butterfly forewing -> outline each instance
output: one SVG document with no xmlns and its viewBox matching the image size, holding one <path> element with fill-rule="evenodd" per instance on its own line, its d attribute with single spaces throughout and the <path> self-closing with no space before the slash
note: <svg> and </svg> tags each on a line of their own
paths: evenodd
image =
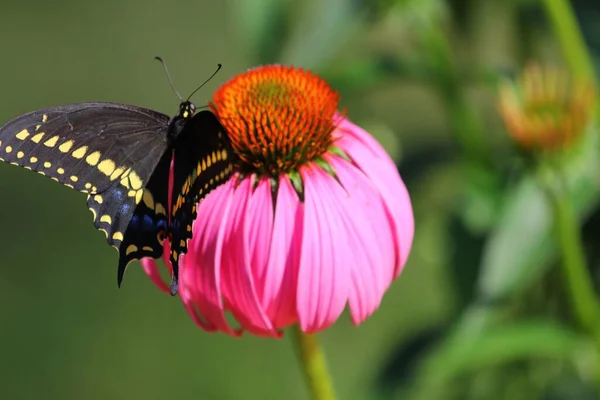
<svg viewBox="0 0 600 400">
<path fill-rule="evenodd" d="M 233 169 L 233 153 L 225 131 L 214 115 L 208 111 L 202 111 L 193 117 L 187 124 L 177 140 L 174 150 L 174 182 L 172 200 L 170 230 L 172 234 L 172 242 L 170 258 L 174 268 L 175 285 L 179 256 L 187 252 L 187 240 L 192 237 L 192 225 L 196 217 L 196 211 L 197 203 L 213 189 L 223 183 L 231 176 Z"/>
<path fill-rule="evenodd" d="M 165 135 L 157 135 L 157 131 L 167 132 L 168 116 L 153 111 L 137 107 L 113 103 L 81 103 L 43 109 L 26 114 L 11 121 L 0 128 L 0 160 L 24 167 L 38 172 L 77 190 L 89 193 L 102 193 L 130 169 L 129 179 L 137 186 L 149 175 L 167 147 Z M 144 166 L 144 160 L 149 164 Z"/>
</svg>

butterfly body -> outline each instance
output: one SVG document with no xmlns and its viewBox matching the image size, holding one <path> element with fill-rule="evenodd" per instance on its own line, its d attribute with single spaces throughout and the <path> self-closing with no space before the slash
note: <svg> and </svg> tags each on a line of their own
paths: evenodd
<svg viewBox="0 0 600 400">
<path fill-rule="evenodd" d="M 119 251 L 118 282 L 120 286 L 126 267 L 131 261 L 145 257 L 160 258 L 163 253 L 163 244 L 167 237 L 171 239 L 171 261 L 173 266 L 172 295 L 177 292 L 179 256 L 187 251 L 187 240 L 191 238 L 192 224 L 196 217 L 196 204 L 213 189 L 227 180 L 233 170 L 233 155 L 226 133 L 217 119 L 209 110 L 195 114 L 195 106 L 189 101 L 182 101 L 177 115 L 172 118 L 145 108 L 115 103 L 82 103 L 47 108 L 22 115 L 0 127 L 0 160 L 32 170 L 88 195 L 88 208 L 92 211 L 95 227 L 104 233 L 109 244 Z M 174 171 L 172 190 L 169 194 L 171 163 Z"/>
</svg>

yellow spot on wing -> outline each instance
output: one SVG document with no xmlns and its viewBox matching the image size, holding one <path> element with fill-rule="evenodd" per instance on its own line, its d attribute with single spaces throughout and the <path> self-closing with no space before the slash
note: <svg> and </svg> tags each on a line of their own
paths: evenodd
<svg viewBox="0 0 600 400">
<path fill-rule="evenodd" d="M 90 165 L 94 166 L 99 162 L 101 155 L 102 154 L 98 151 L 95 151 L 87 156 L 86 158 L 86 162 Z"/>
<path fill-rule="evenodd" d="M 137 190 L 135 198 L 136 204 L 138 204 L 142 201 L 143 191 L 144 190 Z"/>
<path fill-rule="evenodd" d="M 12 152 L 12 148 L 11 146 L 7 146 L 5 149 L 6 153 L 8 153 Z"/>
<path fill-rule="evenodd" d="M 222 160 L 226 160 L 228 156 L 228 154 L 226 150 L 224 148 L 221 152 L 221 156 Z"/>
<path fill-rule="evenodd" d="M 62 168 L 58 168 L 57 171 L 58 174 L 64 174 L 65 170 Z"/>
<path fill-rule="evenodd" d="M 52 164 L 49 162 L 44 162 L 44 167 L 46 168 L 50 168 Z"/>
<path fill-rule="evenodd" d="M 87 146 L 83 146 L 77 149 L 78 150 L 73 151 L 71 155 L 75 158 L 79 159 L 83 158 L 87 151 L 88 147 Z"/>
<path fill-rule="evenodd" d="M 97 168 L 103 173 L 107 176 L 109 176 L 112 174 L 116 167 L 115 162 L 109 159 L 105 159 L 98 164 Z"/>
<path fill-rule="evenodd" d="M 94 196 L 94 199 L 97 203 L 101 204 L 103 203 L 103 199 L 101 195 L 98 194 Z"/>
<path fill-rule="evenodd" d="M 66 141 L 59 146 L 59 150 L 64 153 L 66 153 L 71 149 L 74 144 L 74 142 L 73 140 L 70 140 Z"/>
<path fill-rule="evenodd" d="M 57 135 L 55 136 L 54 136 L 44 142 L 44 145 L 48 147 L 54 147 L 57 143 L 59 139 L 59 136 Z"/>
<path fill-rule="evenodd" d="M 39 160 L 35 157 L 31 157 L 30 159 L 30 163 L 35 163 Z"/>
<path fill-rule="evenodd" d="M 44 122 L 46 122 L 48 118 L 47 114 L 44 114 L 42 117 L 42 122 L 46 123 Z"/>
<path fill-rule="evenodd" d="M 217 159 L 217 157 L 214 151 L 211 156 L 212 160 L 212 163 L 216 163 Z"/>
<path fill-rule="evenodd" d="M 115 180 L 116 179 L 122 175 L 125 169 L 125 167 L 119 167 L 118 169 L 117 167 L 111 175 L 110 178 L 111 180 Z"/>
<path fill-rule="evenodd" d="M 100 218 L 100 222 L 104 222 L 110 224 L 112 223 L 112 220 L 110 215 L 104 215 Z"/>
<path fill-rule="evenodd" d="M 115 232 L 112 237 L 113 240 L 116 240 L 123 241 L 123 237 L 124 238 L 122 233 L 120 232 Z"/>
<path fill-rule="evenodd" d="M 23 129 L 23 130 L 16 134 L 16 138 L 20 139 L 21 140 L 25 140 L 30 134 L 28 130 L 27 129 Z"/>
<path fill-rule="evenodd" d="M 130 255 L 132 253 L 136 252 L 138 249 L 139 248 L 135 245 L 132 244 L 128 246 L 126 250 L 126 255 Z"/>
<path fill-rule="evenodd" d="M 39 133 L 38 133 L 31 138 L 31 142 L 32 141 L 36 143 L 39 143 L 45 134 L 45 132 L 41 132 Z"/>
<path fill-rule="evenodd" d="M 137 190 L 141 188 L 143 183 L 140 177 L 133 171 L 129 174 L 129 180 L 131 184 L 131 188 L 135 190 Z"/>
<path fill-rule="evenodd" d="M 89 183 L 87 183 L 83 186 L 87 189 L 91 188 L 92 184 L 91 186 L 91 183 L 87 182 Z"/>
<path fill-rule="evenodd" d="M 150 209 L 154 209 L 154 200 L 152 195 L 150 191 L 148 190 L 144 190 L 143 195 L 143 201 L 146 206 Z"/>
<path fill-rule="evenodd" d="M 19 158 L 19 159 L 24 157 L 24 152 L 20 151 L 17 153 L 17 158 Z"/>
<path fill-rule="evenodd" d="M 143 249 L 144 251 L 153 252 L 154 252 L 154 249 L 152 247 L 148 246 L 144 246 Z"/>
<path fill-rule="evenodd" d="M 97 215 L 95 210 L 93 208 L 89 208 L 90 211 L 92 212 L 94 220 L 96 220 Z"/>
<path fill-rule="evenodd" d="M 184 247 L 186 246 L 186 242 L 183 240 L 181 240 L 180 243 L 180 247 Z"/>
<path fill-rule="evenodd" d="M 159 214 L 163 215 L 167 215 L 166 211 L 164 207 L 161 203 L 156 203 L 155 210 L 156 213 Z"/>
<path fill-rule="evenodd" d="M 70 178 L 73 182 L 77 182 L 78 181 L 78 177 L 76 176 L 71 176 Z"/>
</svg>

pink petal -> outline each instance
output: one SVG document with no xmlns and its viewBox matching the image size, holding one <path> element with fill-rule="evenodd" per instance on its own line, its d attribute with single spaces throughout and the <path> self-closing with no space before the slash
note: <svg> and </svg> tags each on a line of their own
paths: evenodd
<svg viewBox="0 0 600 400">
<path fill-rule="evenodd" d="M 181 271 L 180 296 L 188 312 L 194 321 L 205 330 L 212 331 L 216 330 L 238 336 L 242 331 L 234 331 L 225 319 L 221 287 L 222 283 L 223 245 L 226 232 L 226 225 L 222 223 L 232 212 L 232 201 L 235 183 L 231 180 L 212 192 L 198 206 L 198 216 L 194 225 L 194 236 L 190 242 L 188 254 L 182 256 L 181 265 Z"/>
<path fill-rule="evenodd" d="M 262 296 L 262 304 L 268 308 L 267 312 L 276 327 L 285 327 L 297 321 L 296 304 L 296 286 L 300 255 L 300 250 L 303 227 L 303 207 L 288 178 L 283 176 L 279 182 L 277 194 L 277 202 L 275 212 L 268 265 L 264 281 L 264 288 Z"/>
<path fill-rule="evenodd" d="M 395 276 L 399 275 L 409 255 L 414 234 L 414 222 L 410 197 L 393 161 L 377 141 L 366 132 L 346 119 L 342 121 L 338 127 L 339 138 L 336 143 L 369 178 L 382 195 L 394 227 L 394 232 L 399 250 L 396 265 Z"/>
<path fill-rule="evenodd" d="M 243 328 L 256 335 L 267 336 L 280 336 L 280 333 L 276 331 L 260 303 L 253 274 L 251 262 L 251 253 L 249 245 L 244 234 L 245 226 L 250 218 L 248 206 L 252 195 L 252 183 L 250 179 L 243 179 L 230 197 L 233 206 L 231 214 L 222 219 L 221 223 L 226 234 L 223 244 L 224 249 L 223 266 L 223 281 L 224 295 L 232 312 Z"/>
<path fill-rule="evenodd" d="M 395 260 L 393 226 L 389 222 L 385 205 L 378 191 L 362 172 L 342 158 L 332 155 L 328 160 L 332 166 L 343 188 L 337 196 L 343 204 L 339 207 L 344 228 L 347 233 L 348 245 L 352 254 L 351 272 L 353 285 L 349 295 L 349 302 L 353 323 L 358 324 L 363 321 L 379 307 L 383 295 L 394 278 Z"/>
<path fill-rule="evenodd" d="M 140 262 L 145 272 L 150 278 L 154 284 L 158 287 L 158 289 L 166 293 L 170 292 L 169 286 L 165 283 L 160 273 L 155 259 L 149 258 L 143 258 Z"/>
<path fill-rule="evenodd" d="M 352 253 L 348 247 L 347 235 L 340 220 L 340 201 L 334 188 L 339 187 L 338 183 L 324 171 L 317 167 L 306 167 L 301 170 L 304 186 L 304 225 L 298 277 L 297 307 L 300 326 L 304 332 L 314 332 L 325 328 L 334 322 L 344 309 L 350 289 L 350 271 L 348 266 L 352 261 Z"/>
<path fill-rule="evenodd" d="M 248 245 L 250 264 L 255 285 L 255 289 L 260 299 L 261 307 L 265 308 L 265 303 L 262 299 L 268 267 L 272 233 L 273 227 L 273 211 L 274 205 L 272 201 L 271 190 L 269 178 L 262 178 L 254 189 L 247 205 L 246 218 L 244 222 L 244 240 Z"/>
</svg>

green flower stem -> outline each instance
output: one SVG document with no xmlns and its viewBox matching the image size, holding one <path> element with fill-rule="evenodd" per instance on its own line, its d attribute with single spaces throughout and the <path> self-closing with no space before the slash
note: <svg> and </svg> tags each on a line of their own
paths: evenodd
<svg viewBox="0 0 600 400">
<path fill-rule="evenodd" d="M 464 91 L 464 84 L 460 79 L 458 69 L 453 59 L 452 49 L 446 34 L 441 27 L 441 23 L 429 23 L 428 28 L 423 31 L 421 39 L 425 48 L 428 52 L 428 66 L 432 72 L 431 78 L 449 114 L 451 132 L 461 151 L 467 160 L 486 164 L 489 160 L 489 149 L 485 141 L 485 137 L 481 121 L 467 100 Z"/>
<path fill-rule="evenodd" d="M 553 28 L 554 33 L 558 40 L 562 49 L 563 54 L 573 75 L 579 78 L 592 79 L 597 86 L 592 59 L 589 53 L 569 0 L 541 0 Z"/>
<path fill-rule="evenodd" d="M 582 328 L 591 334 L 595 338 L 600 352 L 600 308 L 588 270 L 583 247 L 579 223 L 570 200 L 562 177 L 554 175 L 549 181 L 546 188 L 553 211 L 558 244 L 562 259 L 562 267 L 574 316 Z"/>
<path fill-rule="evenodd" d="M 336 400 L 331 377 L 328 371 L 325 358 L 324 353 L 317 337 L 315 334 L 306 334 L 302 332 L 300 327 L 297 323 L 293 328 L 294 334 L 294 338 L 298 350 L 298 354 L 307 384 L 314 400 Z"/>
</svg>

